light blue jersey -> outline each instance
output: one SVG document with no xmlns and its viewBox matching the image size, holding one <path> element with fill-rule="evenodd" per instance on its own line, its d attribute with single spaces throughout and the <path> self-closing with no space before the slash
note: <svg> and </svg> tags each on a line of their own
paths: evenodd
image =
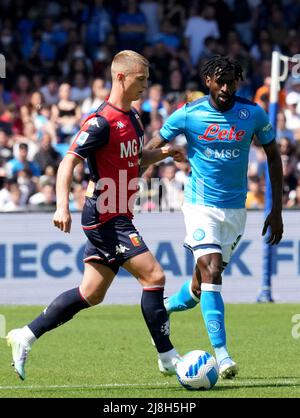
<svg viewBox="0 0 300 418">
<path fill-rule="evenodd" d="M 232 108 L 224 112 L 219 111 L 211 104 L 209 95 L 185 105 L 170 116 L 160 131 L 161 137 L 166 141 L 170 141 L 180 134 L 185 134 L 188 145 L 188 157 L 192 170 L 185 189 L 185 202 L 223 208 L 244 208 L 247 191 L 247 175 L 249 151 L 252 138 L 255 134 L 262 145 L 266 145 L 274 140 L 275 135 L 266 113 L 260 106 L 240 97 L 236 97 Z"/>
</svg>

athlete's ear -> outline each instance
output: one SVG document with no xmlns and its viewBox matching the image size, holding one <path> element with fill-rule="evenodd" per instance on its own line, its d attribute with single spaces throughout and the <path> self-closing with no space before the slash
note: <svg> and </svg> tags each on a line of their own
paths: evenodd
<svg viewBox="0 0 300 418">
<path fill-rule="evenodd" d="M 205 83 L 206 87 L 208 87 L 209 89 L 211 82 L 211 77 L 210 76 L 206 76 L 205 79 Z"/>
<path fill-rule="evenodd" d="M 117 80 L 120 81 L 124 81 L 125 77 L 125 74 L 122 72 L 118 72 L 117 75 Z"/>
</svg>

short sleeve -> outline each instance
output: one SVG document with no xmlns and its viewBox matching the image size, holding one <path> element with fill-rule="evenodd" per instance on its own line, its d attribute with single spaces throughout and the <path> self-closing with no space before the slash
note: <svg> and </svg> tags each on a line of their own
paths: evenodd
<svg viewBox="0 0 300 418">
<path fill-rule="evenodd" d="M 186 105 L 185 105 L 170 115 L 170 116 L 166 121 L 160 131 L 160 136 L 166 141 L 171 141 L 177 136 L 183 133 L 184 133 L 185 129 L 186 113 Z"/>
<path fill-rule="evenodd" d="M 275 134 L 272 125 L 269 120 L 269 118 L 267 114 L 264 110 L 263 108 L 258 105 L 257 104 L 256 121 L 256 126 L 255 133 L 259 141 L 262 145 L 265 145 L 271 142 L 275 139 Z"/>
<path fill-rule="evenodd" d="M 98 149 L 102 147 L 108 143 L 110 131 L 109 124 L 105 118 L 99 115 L 87 120 L 84 124 L 80 130 L 76 135 L 68 153 L 73 154 L 77 156 L 82 159 L 86 159 L 92 153 Z"/>
</svg>

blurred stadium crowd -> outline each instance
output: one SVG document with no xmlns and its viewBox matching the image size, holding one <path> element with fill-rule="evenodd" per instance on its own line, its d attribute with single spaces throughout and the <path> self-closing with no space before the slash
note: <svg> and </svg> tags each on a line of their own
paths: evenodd
<svg viewBox="0 0 300 418">
<path fill-rule="evenodd" d="M 144 123 L 146 142 L 158 131 L 168 116 L 180 106 L 207 93 L 199 74 L 199 68 L 206 59 L 216 54 L 228 55 L 239 60 L 245 69 L 244 79 L 237 94 L 255 101 L 268 110 L 272 50 L 277 50 L 288 56 L 300 55 L 300 0 L 231 0 L 187 1 L 167 0 L 82 1 L 0 0 L 0 52 L 6 58 L 6 78 L 0 78 L 0 211 L 12 211 L 52 209 L 55 204 L 55 182 L 58 165 L 83 120 L 108 97 L 111 85 L 110 66 L 113 55 L 123 49 L 133 49 L 147 57 L 151 63 L 149 88 L 144 98 L 135 103 Z M 277 137 L 282 157 L 284 176 L 283 203 L 286 208 L 300 207 L 300 65 L 293 64 L 293 70 L 280 89 L 280 109 L 277 120 Z M 161 208 L 175 210 L 181 206 L 183 189 L 189 170 L 189 165 L 167 162 L 149 167 L 143 175 L 136 209 L 147 210 L 156 209 L 155 193 L 161 194 Z M 247 208 L 262 208 L 264 204 L 264 168 L 266 163 L 261 147 L 254 141 L 251 147 L 249 166 L 249 191 L 247 201 Z M 75 171 L 70 204 L 71 210 L 82 210 L 88 177 L 88 168 L 80 164 Z M 161 179 L 159 188 L 151 187 L 151 181 L 155 176 Z M 176 141 L 184 145 L 185 138 L 178 137 Z"/>
</svg>

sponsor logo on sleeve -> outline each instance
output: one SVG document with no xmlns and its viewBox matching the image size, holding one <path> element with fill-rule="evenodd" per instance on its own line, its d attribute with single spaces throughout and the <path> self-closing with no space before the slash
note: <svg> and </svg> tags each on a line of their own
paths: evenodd
<svg viewBox="0 0 300 418">
<path fill-rule="evenodd" d="M 272 125 L 273 124 L 269 123 L 262 129 L 263 132 L 267 132 L 271 130 L 272 129 Z"/>
<path fill-rule="evenodd" d="M 86 141 L 89 136 L 90 135 L 86 132 L 81 132 L 80 134 L 79 132 L 78 138 L 77 136 L 76 143 L 80 146 L 82 146 Z"/>
</svg>

